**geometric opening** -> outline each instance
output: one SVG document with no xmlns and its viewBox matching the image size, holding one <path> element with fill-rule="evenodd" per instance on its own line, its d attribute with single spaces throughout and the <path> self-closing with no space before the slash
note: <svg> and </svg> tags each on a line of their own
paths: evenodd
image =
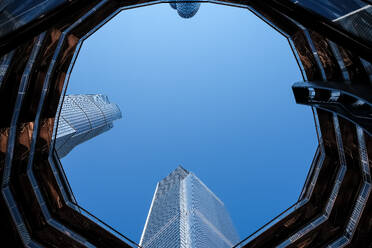
<svg viewBox="0 0 372 248">
<path fill-rule="evenodd" d="M 236 8 L 204 3 L 192 19 L 181 19 L 166 3 L 149 7 L 126 10 L 104 26 L 84 42 L 72 73 L 67 94 L 104 94 L 121 108 L 123 119 L 115 121 L 112 129 L 75 148 L 62 161 L 78 202 L 93 213 L 135 241 L 139 241 L 157 181 L 163 179 L 180 164 L 188 170 L 194 172 L 225 204 L 242 239 L 247 236 L 297 200 L 317 146 L 314 124 L 310 108 L 296 105 L 291 89 L 292 83 L 302 78 L 287 40 L 244 8 Z"/>
</svg>

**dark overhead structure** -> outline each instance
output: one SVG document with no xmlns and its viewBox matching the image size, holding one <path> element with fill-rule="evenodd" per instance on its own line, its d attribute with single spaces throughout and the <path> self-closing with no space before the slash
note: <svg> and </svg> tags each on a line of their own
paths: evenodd
<svg viewBox="0 0 372 248">
<path fill-rule="evenodd" d="M 278 247 L 372 247 L 372 198 L 371 194 L 372 122 L 372 34 L 371 0 L 224 0 L 207 2 L 234 6 L 248 9 L 283 35 L 288 40 L 303 76 L 303 81 L 293 85 L 296 103 L 308 105 L 313 109 L 319 144 L 309 173 L 298 201 L 279 216 L 239 243 L 235 247 L 257 248 Z M 55 150 L 55 135 L 60 111 L 59 106 L 64 97 L 69 77 L 82 42 L 101 26 L 122 10 L 154 4 L 163 1 L 77 0 L 35 0 L 25 1 L 9 0 L 0 2 L 0 178 L 1 185 L 0 206 L 2 243 L 17 247 L 132 247 L 139 246 L 102 222 L 77 205 Z"/>
</svg>

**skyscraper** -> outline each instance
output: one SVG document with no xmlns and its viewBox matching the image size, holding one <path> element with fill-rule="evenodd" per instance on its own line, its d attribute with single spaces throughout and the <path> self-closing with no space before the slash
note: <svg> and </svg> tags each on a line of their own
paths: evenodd
<svg viewBox="0 0 372 248">
<path fill-rule="evenodd" d="M 239 237 L 234 227 L 231 219 L 222 201 L 198 178 L 180 166 L 160 182 L 158 182 L 151 205 L 142 235 L 140 245 L 144 248 L 153 248 L 157 247 L 168 248 L 208 248 L 212 247 L 217 248 L 230 248 L 239 241 Z"/>
<path fill-rule="evenodd" d="M 61 112 L 58 123 L 58 127 L 55 147 L 60 158 L 65 156 L 76 146 L 110 129 L 113 127 L 113 121 L 122 117 L 121 112 L 119 108 L 116 104 L 110 103 L 107 96 L 98 94 L 96 95 L 67 95 L 63 102 Z"/>
</svg>

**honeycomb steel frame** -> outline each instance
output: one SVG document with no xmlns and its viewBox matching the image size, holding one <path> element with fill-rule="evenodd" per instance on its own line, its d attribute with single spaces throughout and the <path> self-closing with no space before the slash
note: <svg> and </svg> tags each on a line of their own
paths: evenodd
<svg viewBox="0 0 372 248">
<path fill-rule="evenodd" d="M 71 72 L 83 41 L 122 10 L 169 2 L 165 1 L 74 0 L 61 2 L 56 8 L 36 17 L 29 22 L 0 37 L 0 106 L 1 110 L 0 129 L 0 180 L 1 184 L 0 211 L 2 221 L 0 228 L 4 242 L 16 247 L 139 247 L 137 244 L 90 214 L 77 204 L 54 147 L 56 132 L 60 109 L 66 90 Z M 313 110 L 319 145 L 298 202 L 261 228 L 233 247 L 372 247 L 372 205 L 370 172 L 372 165 L 372 99 L 369 93 L 372 89 L 372 45 L 343 30 L 318 15 L 298 6 L 289 0 L 225 0 L 221 1 L 200 1 L 248 9 L 284 36 L 288 41 L 303 76 L 303 81 L 293 85 L 296 103 L 310 105 Z"/>
</svg>

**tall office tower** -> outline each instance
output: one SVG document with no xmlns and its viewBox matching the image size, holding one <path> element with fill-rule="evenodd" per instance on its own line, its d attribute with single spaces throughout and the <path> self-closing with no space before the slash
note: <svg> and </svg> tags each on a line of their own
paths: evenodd
<svg viewBox="0 0 372 248">
<path fill-rule="evenodd" d="M 212 247 L 217 248 L 230 248 L 240 240 L 231 219 L 222 201 L 198 178 L 180 166 L 160 182 L 158 182 L 151 205 L 150 209 L 141 238 L 140 245 L 144 248 L 208 248 Z"/>
<path fill-rule="evenodd" d="M 110 129 L 113 127 L 113 121 L 122 117 L 120 109 L 116 104 L 110 103 L 107 96 L 99 94 L 95 95 L 67 95 L 63 102 L 58 124 L 56 143 L 55 147 L 59 157 L 61 158 L 65 156 L 76 146 Z"/>
</svg>

